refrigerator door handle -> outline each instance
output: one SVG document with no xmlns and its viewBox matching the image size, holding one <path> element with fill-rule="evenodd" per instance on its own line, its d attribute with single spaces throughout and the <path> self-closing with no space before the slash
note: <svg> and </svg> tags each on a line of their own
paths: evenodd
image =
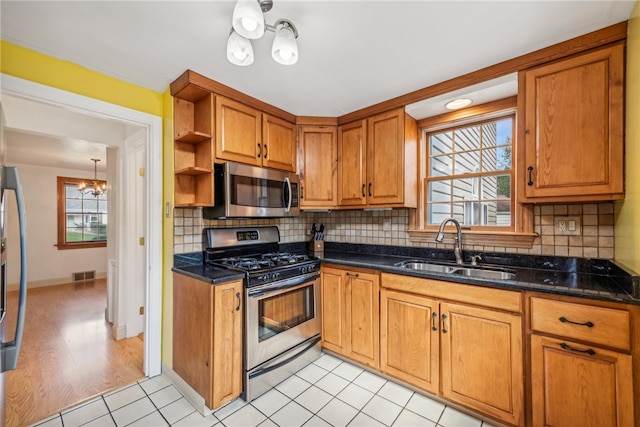
<svg viewBox="0 0 640 427">
<path fill-rule="evenodd" d="M 24 209 L 24 199 L 16 167 L 2 167 L 4 175 L 2 180 L 5 184 L 5 189 L 15 191 L 17 204 L 19 223 L 21 270 L 17 321 L 15 338 L 12 342 L 1 343 L 0 350 L 2 354 L 1 361 L 0 372 L 11 370 L 16 368 L 19 353 L 22 341 L 24 326 L 26 306 L 27 287 L 26 236 L 26 219 Z"/>
</svg>

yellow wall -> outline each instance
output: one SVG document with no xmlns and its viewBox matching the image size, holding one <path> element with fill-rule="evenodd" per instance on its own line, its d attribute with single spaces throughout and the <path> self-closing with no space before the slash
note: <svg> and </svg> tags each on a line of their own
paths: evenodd
<svg viewBox="0 0 640 427">
<path fill-rule="evenodd" d="M 626 83 L 626 124 L 625 147 L 625 200 L 616 203 L 615 230 L 615 262 L 628 268 L 640 274 L 640 166 L 640 119 L 640 57 L 640 1 L 636 1 L 634 9 L 628 23 Z"/>
<path fill-rule="evenodd" d="M 163 191 L 164 201 L 173 204 L 173 158 L 172 139 L 173 107 L 172 98 L 168 90 L 163 94 L 129 83 L 119 80 L 66 61 L 61 60 L 0 40 L 0 72 L 34 82 L 150 114 L 163 117 L 163 164 L 164 174 Z M 163 313 L 172 313 L 171 276 L 171 267 L 173 263 L 173 215 L 171 211 L 169 217 L 163 216 L 163 284 L 168 286 L 163 286 Z M 171 315 L 167 316 L 163 314 L 162 359 L 167 366 L 172 366 L 172 322 Z"/>
<path fill-rule="evenodd" d="M 70 62 L 58 59 L 0 40 L 0 69 L 2 73 L 103 101 L 158 116 L 163 116 L 162 94 L 88 69 Z"/>
<path fill-rule="evenodd" d="M 163 293 L 162 362 L 172 368 L 173 352 L 173 323 L 172 319 L 173 311 L 173 280 L 171 269 L 173 265 L 174 242 L 173 235 L 173 199 L 174 195 L 173 132 L 173 98 L 168 89 L 163 96 L 163 107 L 165 114 L 163 121 L 163 171 L 163 197 L 165 204 L 170 203 L 169 215 L 165 214 L 163 220 Z"/>
</svg>

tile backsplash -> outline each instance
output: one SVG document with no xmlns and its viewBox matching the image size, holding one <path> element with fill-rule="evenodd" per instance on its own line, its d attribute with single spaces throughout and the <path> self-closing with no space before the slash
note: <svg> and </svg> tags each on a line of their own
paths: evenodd
<svg viewBox="0 0 640 427">
<path fill-rule="evenodd" d="M 402 246 L 447 248 L 452 245 L 430 242 L 411 242 L 406 231 L 410 212 L 406 209 L 396 209 L 389 211 L 367 211 L 357 210 L 322 213 L 314 212 L 304 212 L 298 217 L 288 218 L 228 220 L 210 220 L 202 219 L 202 208 L 175 208 L 174 213 L 174 254 L 202 251 L 203 247 L 202 230 L 206 227 L 232 227 L 266 225 L 275 225 L 279 227 L 282 243 L 306 241 L 311 239 L 310 231 L 313 223 L 325 223 L 325 240 L 334 242 Z M 610 259 L 614 259 L 614 207 L 613 202 L 601 203 L 561 205 L 538 205 L 534 207 L 534 231 L 539 234 L 532 247 L 527 249 L 489 246 L 462 246 L 464 248 L 482 251 Z M 580 234 L 572 236 L 556 235 L 554 231 L 555 217 L 568 217 L 579 217 L 580 227 Z"/>
</svg>

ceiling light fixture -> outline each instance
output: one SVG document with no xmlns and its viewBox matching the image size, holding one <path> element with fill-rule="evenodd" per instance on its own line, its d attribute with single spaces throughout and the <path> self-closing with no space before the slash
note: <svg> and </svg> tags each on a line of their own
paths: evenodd
<svg viewBox="0 0 640 427">
<path fill-rule="evenodd" d="M 105 181 L 101 181 L 97 179 L 97 163 L 101 160 L 93 158 L 90 160 L 94 162 L 94 178 L 92 186 L 88 188 L 87 183 L 83 182 L 78 186 L 78 190 L 84 194 L 91 194 L 96 197 L 102 195 L 106 195 L 107 186 Z"/>
<path fill-rule="evenodd" d="M 297 28 L 287 19 L 278 19 L 273 26 L 265 23 L 264 14 L 273 8 L 273 0 L 238 0 L 234 9 L 232 20 L 232 28 L 227 43 L 227 57 L 230 62 L 236 65 L 243 66 L 251 65 L 255 59 L 250 39 L 260 39 L 267 30 L 275 33 L 272 49 L 272 58 L 280 64 L 289 65 L 295 64 L 298 59 L 298 48 L 296 40 L 298 36 Z"/>
<path fill-rule="evenodd" d="M 461 99 L 456 99 L 445 104 L 445 108 L 451 110 L 455 110 L 469 106 L 472 102 L 472 100 L 468 98 L 459 98 Z"/>
</svg>

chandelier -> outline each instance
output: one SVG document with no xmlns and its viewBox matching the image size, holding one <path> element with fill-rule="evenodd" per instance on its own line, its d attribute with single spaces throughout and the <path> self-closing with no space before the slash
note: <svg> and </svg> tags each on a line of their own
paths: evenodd
<svg viewBox="0 0 640 427">
<path fill-rule="evenodd" d="M 101 160 L 93 158 L 90 160 L 94 162 L 94 177 L 93 184 L 89 187 L 84 181 L 78 185 L 78 190 L 84 194 L 91 194 L 96 197 L 102 195 L 106 195 L 107 190 L 107 184 L 105 181 L 101 181 L 97 179 L 97 163 Z"/>
<path fill-rule="evenodd" d="M 287 19 L 278 19 L 273 26 L 265 23 L 264 13 L 270 11 L 273 5 L 273 0 L 238 0 L 233 11 L 232 27 L 227 44 L 227 57 L 230 62 L 236 65 L 243 66 L 251 65 L 254 61 L 254 54 L 250 39 L 260 39 L 266 30 L 276 33 L 272 46 L 272 58 L 277 62 L 284 65 L 291 65 L 296 63 L 298 59 L 298 48 L 296 40 L 298 36 L 297 28 Z"/>
</svg>

